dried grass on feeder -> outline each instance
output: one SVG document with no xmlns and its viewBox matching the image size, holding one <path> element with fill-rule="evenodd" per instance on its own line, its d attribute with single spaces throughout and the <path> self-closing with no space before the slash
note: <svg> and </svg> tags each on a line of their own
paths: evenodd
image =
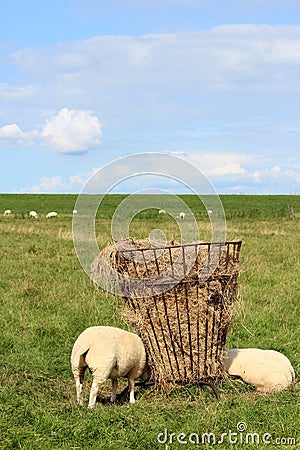
<svg viewBox="0 0 300 450">
<path fill-rule="evenodd" d="M 159 242 L 153 244 L 146 240 L 127 239 L 117 243 L 117 247 L 113 244 L 108 245 L 93 262 L 91 275 L 94 280 L 107 278 L 116 291 L 123 299 L 123 314 L 125 318 L 141 336 L 146 347 L 150 363 L 155 381 L 203 382 L 217 382 L 223 375 L 222 363 L 225 351 L 227 330 L 233 313 L 233 304 L 237 294 L 237 279 L 239 271 L 239 254 L 241 242 L 227 242 L 222 244 L 200 243 L 181 245 L 172 241 L 163 247 Z"/>
</svg>

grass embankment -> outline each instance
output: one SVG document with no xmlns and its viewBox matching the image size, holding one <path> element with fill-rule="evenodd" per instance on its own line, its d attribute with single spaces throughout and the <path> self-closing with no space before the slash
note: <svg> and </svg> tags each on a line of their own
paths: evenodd
<svg viewBox="0 0 300 450">
<path fill-rule="evenodd" d="M 209 388 L 186 388 L 173 391 L 167 396 L 161 393 L 138 392 L 135 407 L 126 404 L 109 406 L 100 404 L 92 411 L 77 405 L 75 399 L 75 388 L 69 364 L 70 352 L 75 339 L 82 330 L 90 325 L 101 324 L 126 327 L 120 316 L 118 302 L 111 295 L 95 289 L 79 264 L 73 248 L 71 215 L 77 196 L 2 196 L 0 198 L 0 211 L 9 208 L 16 212 L 15 217 L 0 217 L 0 244 L 1 260 L 0 297 L 1 309 L 0 326 L 1 340 L 0 405 L 1 449 L 104 449 L 211 448 L 264 448 L 263 436 L 267 433 L 273 436 L 264 438 L 278 448 L 298 448 L 291 439 L 296 439 L 299 446 L 299 384 L 287 391 L 271 395 L 259 395 L 249 386 L 230 380 L 219 386 L 221 399 L 218 403 Z M 228 347 L 249 347 L 272 348 L 283 352 L 291 361 L 299 378 L 299 319 L 300 219 L 290 220 L 287 214 L 287 203 L 294 204 L 295 213 L 300 212 L 299 197 L 226 196 L 222 198 L 227 217 L 228 239 L 243 239 L 241 259 L 242 269 L 239 283 L 241 300 L 228 337 Z M 144 236 L 159 224 L 167 233 L 173 233 L 174 224 L 166 218 L 155 219 L 147 216 L 136 219 L 132 226 L 132 232 Z M 110 221 L 101 216 L 97 224 L 99 240 L 102 246 L 109 241 Z M 115 197 L 106 203 L 108 218 L 121 197 Z M 42 214 L 38 220 L 25 218 L 25 213 L 33 208 Z M 59 217 L 50 221 L 42 216 L 53 209 L 60 213 Z M 213 433 L 204 437 L 206 444 L 193 445 L 205 433 Z M 239 422 L 246 424 L 247 430 L 242 433 L 236 429 Z M 207 222 L 199 217 L 199 228 L 207 229 Z M 101 391 L 104 398 L 109 392 L 109 384 Z M 91 378 L 87 375 L 86 394 L 87 398 Z M 260 445 L 251 445 L 251 439 L 260 439 Z"/>
</svg>

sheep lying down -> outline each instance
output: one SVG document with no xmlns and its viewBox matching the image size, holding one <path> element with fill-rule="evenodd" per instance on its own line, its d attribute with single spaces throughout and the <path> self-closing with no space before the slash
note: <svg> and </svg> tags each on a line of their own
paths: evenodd
<svg viewBox="0 0 300 450">
<path fill-rule="evenodd" d="M 228 373 L 231 375 L 240 377 L 246 383 L 254 385 L 258 391 L 265 393 L 283 390 L 290 386 L 295 380 L 295 374 L 292 366 L 288 358 L 279 352 L 272 350 L 265 350 L 253 348 L 248 348 L 246 349 L 237 349 L 227 350 L 227 356 L 224 362 L 224 366 Z"/>
<path fill-rule="evenodd" d="M 135 403 L 134 392 L 134 388 L 135 380 L 140 377 L 145 380 L 149 378 L 149 369 L 146 360 L 146 354 L 143 342 L 137 335 L 117 328 L 105 326 L 95 326 L 86 329 L 76 340 L 72 350 L 71 359 L 71 366 L 75 381 L 78 402 L 82 405 L 83 378 L 86 368 L 89 368 L 92 374 L 93 380 L 90 392 L 88 408 L 94 408 L 100 385 L 108 379 L 112 379 L 112 387 L 111 402 L 115 401 L 118 381 L 118 377 L 127 377 L 130 396 L 130 403 Z"/>
</svg>

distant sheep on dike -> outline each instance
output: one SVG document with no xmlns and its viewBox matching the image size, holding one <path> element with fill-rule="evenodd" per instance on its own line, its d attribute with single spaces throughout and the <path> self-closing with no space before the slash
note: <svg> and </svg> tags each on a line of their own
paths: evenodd
<svg viewBox="0 0 300 450">
<path fill-rule="evenodd" d="M 38 218 L 37 212 L 35 211 L 30 211 L 29 213 L 29 217 L 32 218 Z"/>
<path fill-rule="evenodd" d="M 4 211 L 3 216 L 10 216 L 12 213 L 13 212 L 9 209 L 8 209 Z"/>
<path fill-rule="evenodd" d="M 272 350 L 265 350 L 254 348 L 247 348 L 245 349 L 237 349 L 227 350 L 227 356 L 224 362 L 224 366 L 230 375 L 237 376 L 241 378 L 246 383 L 254 385 L 258 391 L 265 393 L 282 390 L 288 388 L 295 380 L 295 375 L 294 370 L 288 358 L 279 352 Z"/>
<path fill-rule="evenodd" d="M 58 213 L 56 212 L 49 212 L 46 216 L 46 218 L 51 218 L 59 216 L 58 215 Z"/>
<path fill-rule="evenodd" d="M 138 335 L 117 328 L 106 326 L 95 326 L 86 329 L 79 335 L 73 347 L 71 355 L 71 366 L 76 386 L 77 400 L 82 405 L 82 397 L 84 373 L 88 366 L 93 376 L 93 380 L 90 392 L 88 407 L 93 408 L 95 404 L 100 385 L 108 379 L 112 379 L 112 387 L 111 402 L 115 402 L 118 382 L 118 377 L 127 377 L 131 404 L 135 403 L 134 390 L 135 380 L 140 377 L 146 380 L 149 378 L 149 369 L 146 359 L 146 354 L 143 342 Z"/>
</svg>

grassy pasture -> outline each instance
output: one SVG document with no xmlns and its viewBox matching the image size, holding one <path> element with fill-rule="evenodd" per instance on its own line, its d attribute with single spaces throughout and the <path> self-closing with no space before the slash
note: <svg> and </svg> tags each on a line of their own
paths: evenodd
<svg viewBox="0 0 300 450">
<path fill-rule="evenodd" d="M 0 394 L 0 449 L 121 449 L 265 448 L 263 437 L 277 448 L 298 448 L 300 443 L 299 398 L 299 384 L 284 392 L 270 395 L 258 395 L 251 386 L 246 386 L 235 380 L 226 380 L 219 387 L 221 399 L 218 403 L 209 388 L 192 387 L 174 390 L 167 395 L 161 392 L 155 393 L 149 390 L 137 390 L 137 403 L 131 408 L 127 402 L 120 405 L 99 404 L 92 412 L 77 405 L 75 399 L 75 388 L 69 364 L 70 352 L 75 339 L 84 328 L 96 324 L 112 325 L 128 328 L 120 316 L 120 303 L 111 295 L 94 288 L 76 258 L 72 240 L 72 213 L 76 200 L 76 195 L 0 195 L 0 249 L 1 261 L 0 294 L 1 313 L 0 322 L 1 349 Z M 300 338 L 299 324 L 300 222 L 300 196 L 221 196 L 226 214 L 228 239 L 242 239 L 240 290 L 240 298 L 228 338 L 228 347 L 251 347 L 270 348 L 281 351 L 292 361 L 298 379 L 300 372 L 299 350 Z M 132 223 L 131 234 L 138 237 L 146 237 L 153 228 L 161 228 L 168 235 L 176 236 L 176 224 L 167 217 L 158 217 L 157 212 L 150 210 L 140 214 Z M 117 205 L 125 197 L 116 195 L 106 198 L 98 213 L 97 234 L 100 247 L 110 240 L 110 220 Z M 193 196 L 182 196 L 194 212 L 200 228 L 204 234 L 209 234 L 209 224 L 204 211 Z M 288 216 L 287 204 L 293 205 L 296 218 L 292 221 Z M 56 219 L 45 219 L 45 213 L 55 210 L 60 214 Z M 193 445 L 203 433 L 213 433 L 210 437 L 204 436 L 205 444 Z M 27 213 L 32 209 L 40 213 L 37 220 L 28 218 Z M 101 397 L 109 397 L 110 383 L 103 387 Z M 237 430 L 237 424 L 243 422 L 248 428 L 243 433 Z M 91 378 L 87 373 L 85 391 L 87 399 Z M 12 209 L 13 217 L 2 217 L 4 209 Z"/>
<path fill-rule="evenodd" d="M 281 218 L 288 217 L 288 205 L 293 206 L 296 214 L 300 215 L 300 197 L 292 195 L 263 195 L 259 196 L 253 195 L 220 195 L 221 200 L 226 213 L 227 219 L 236 218 L 242 218 L 259 220 L 274 218 Z M 11 209 L 16 218 L 23 218 L 27 217 L 29 211 L 34 210 L 43 216 L 52 210 L 64 215 L 71 215 L 76 203 L 77 195 L 73 194 L 60 195 L 46 194 L 0 194 L 0 214 L 7 209 Z M 105 195 L 98 212 L 98 218 L 102 218 L 106 219 L 112 217 L 116 207 L 126 196 L 121 194 Z M 196 218 L 203 218 L 207 216 L 204 206 L 195 195 L 179 195 L 190 207 Z M 157 218 L 157 211 L 148 210 L 140 214 L 142 218 Z"/>
</svg>

